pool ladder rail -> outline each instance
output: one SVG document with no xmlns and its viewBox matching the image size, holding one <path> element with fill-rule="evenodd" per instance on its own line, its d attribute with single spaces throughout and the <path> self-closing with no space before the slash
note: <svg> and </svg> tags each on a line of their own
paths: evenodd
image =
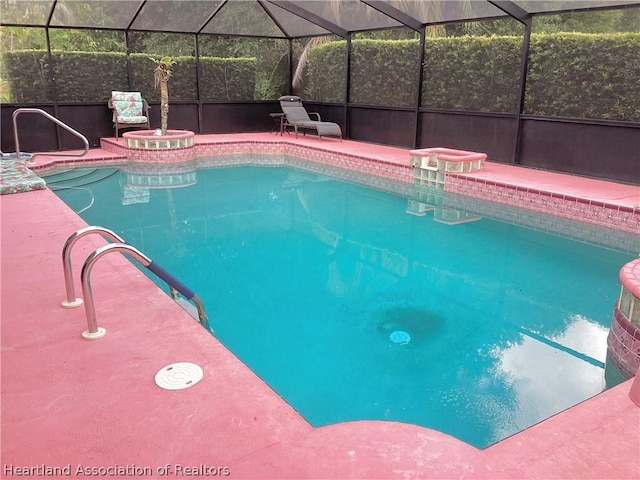
<svg viewBox="0 0 640 480">
<path fill-rule="evenodd" d="M 81 153 L 61 153 L 47 152 L 46 155 L 51 156 L 62 156 L 81 157 L 86 155 L 89 151 L 89 143 L 86 137 L 77 131 L 44 110 L 37 108 L 18 108 L 12 114 L 14 133 L 14 139 L 16 151 L 16 159 L 21 160 L 21 156 L 17 120 L 18 116 L 24 113 L 35 113 L 45 117 L 80 139 L 83 143 L 84 149 Z M 26 161 L 29 163 L 33 163 L 36 155 L 40 153 L 35 153 Z"/>
<path fill-rule="evenodd" d="M 96 317 L 90 278 L 92 268 L 99 259 L 112 252 L 117 252 L 129 255 L 168 284 L 172 298 L 194 316 L 185 306 L 178 294 L 178 292 L 195 305 L 199 322 L 208 329 L 208 321 L 203 302 L 197 294 L 138 249 L 128 244 L 116 233 L 106 228 L 98 226 L 89 226 L 76 231 L 66 241 L 62 251 L 62 256 L 66 295 L 66 299 L 61 304 L 63 308 L 76 308 L 84 303 L 88 326 L 81 336 L 88 340 L 95 340 L 103 337 L 106 333 L 106 329 L 98 326 Z M 81 273 L 81 281 L 84 300 L 80 298 L 76 298 L 72 272 L 71 251 L 76 242 L 81 238 L 90 234 L 99 234 L 114 242 L 98 248 L 87 257 L 83 265 Z"/>
</svg>

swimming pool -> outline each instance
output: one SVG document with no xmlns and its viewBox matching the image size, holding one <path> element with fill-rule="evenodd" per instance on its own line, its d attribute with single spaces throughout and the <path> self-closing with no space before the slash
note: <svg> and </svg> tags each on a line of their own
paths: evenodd
<svg viewBox="0 0 640 480">
<path fill-rule="evenodd" d="M 482 448 L 605 389 L 604 368 L 607 334 L 613 304 L 618 293 L 618 270 L 634 255 L 582 243 L 463 212 L 455 215 L 412 211 L 410 185 L 385 185 L 393 194 L 300 169 L 244 167 L 188 170 L 167 177 L 99 169 L 94 173 L 78 170 L 47 179 L 49 185 L 90 224 L 102 225 L 117 232 L 195 290 L 204 300 L 215 335 L 315 426 L 342 421 L 370 419 L 410 422 L 443 431 Z M 71 183 L 69 177 L 88 174 Z"/>
</svg>

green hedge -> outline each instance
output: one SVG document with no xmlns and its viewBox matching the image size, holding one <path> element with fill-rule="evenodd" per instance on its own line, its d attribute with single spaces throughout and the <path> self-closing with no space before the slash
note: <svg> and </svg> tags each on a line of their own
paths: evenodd
<svg viewBox="0 0 640 480">
<path fill-rule="evenodd" d="M 640 122 L 640 34 L 587 34 L 561 33 L 557 34 L 534 34 L 531 39 L 528 78 L 525 99 L 525 113 L 543 116 L 622 120 Z M 431 108 L 513 113 L 517 108 L 522 47 L 522 38 L 505 36 L 483 37 L 466 36 L 426 39 L 421 106 Z M 411 44 L 419 45 L 417 41 L 365 41 L 353 40 L 352 48 L 351 102 L 389 106 L 412 106 L 417 67 L 414 61 L 394 58 L 415 51 Z M 345 42 L 334 42 L 313 49 L 309 54 L 304 93 L 310 98 L 326 101 L 343 101 L 344 83 Z"/>
<path fill-rule="evenodd" d="M 531 56 L 525 102 L 525 114 L 632 121 L 640 122 L 640 34 L 594 34 L 560 33 L 553 35 L 532 35 L 530 48 Z"/>
<path fill-rule="evenodd" d="M 519 87 L 519 71 L 522 39 L 513 37 L 457 37 L 453 38 L 427 39 L 425 46 L 425 57 L 423 83 L 422 105 L 434 108 L 506 112 L 514 112 L 517 107 L 517 95 Z M 419 56 L 419 42 L 415 40 L 353 40 L 352 47 L 350 101 L 354 103 L 400 107 L 412 107 L 416 100 L 416 85 Z M 334 42 L 315 47 L 309 54 L 304 93 L 308 98 L 325 101 L 344 101 L 344 86 L 345 42 Z"/>
<path fill-rule="evenodd" d="M 56 52 L 53 54 L 57 96 L 59 102 L 107 101 L 111 90 L 128 90 L 126 55 L 122 53 L 110 53 Z"/>
<path fill-rule="evenodd" d="M 344 98 L 346 90 L 346 77 L 345 73 L 346 65 L 346 41 L 333 41 L 311 49 L 308 53 L 307 65 L 305 73 L 303 92 L 305 99 L 327 102 L 344 102 Z"/>
<path fill-rule="evenodd" d="M 226 58 L 204 57 L 201 60 L 201 96 L 203 101 L 240 101 L 254 98 L 257 60 L 253 58 Z"/>
<path fill-rule="evenodd" d="M 15 51 L 2 53 L 2 67 L 0 71 L 2 77 L 4 102 L 29 103 L 51 103 L 53 98 L 49 77 L 49 63 L 47 57 L 47 53 L 39 50 L 28 51 Z"/>
<path fill-rule="evenodd" d="M 640 122 L 640 33 L 594 34 L 560 33 L 532 35 L 524 112 L 533 115 L 618 120 Z M 514 113 L 517 109 L 522 45 L 522 38 L 505 36 L 479 37 L 466 36 L 426 39 L 421 105 L 428 108 Z M 355 103 L 388 106 L 409 107 L 414 105 L 419 43 L 415 40 L 396 41 L 382 40 L 353 40 L 350 100 Z M 63 102 L 106 101 L 111 90 L 127 89 L 126 56 L 122 53 L 53 52 L 58 100 Z M 22 103 L 50 103 L 52 98 L 47 55 L 42 51 L 16 51 L 1 54 L 2 101 Z M 207 101 L 242 101 L 256 98 L 256 92 L 265 86 L 256 86 L 257 59 L 253 58 L 226 58 L 202 57 L 201 99 Z M 345 91 L 346 41 L 326 43 L 309 51 L 303 95 L 308 99 L 330 102 L 343 102 Z M 179 57 L 169 84 L 171 100 L 197 100 L 195 61 L 193 57 Z M 133 90 L 140 90 L 149 101 L 159 101 L 159 95 L 153 84 L 154 63 L 144 54 L 131 54 Z"/>
<path fill-rule="evenodd" d="M 56 82 L 57 97 L 59 102 L 86 102 L 107 101 L 112 90 L 129 90 L 128 85 L 126 55 L 121 53 L 52 52 Z M 49 79 L 49 63 L 45 51 L 15 51 L 2 54 L 2 79 L 9 84 L 4 102 L 29 103 L 52 103 L 52 97 Z M 202 99 L 208 101 L 253 100 L 256 80 L 256 59 L 238 58 L 225 59 L 209 57 L 201 57 L 202 81 L 200 86 Z M 169 82 L 170 101 L 197 100 L 195 57 L 176 57 L 177 63 L 172 69 L 172 76 Z M 144 98 L 151 102 L 159 102 L 159 94 L 154 84 L 154 70 L 156 65 L 147 54 L 131 54 L 132 90 L 141 92 Z"/>
<path fill-rule="evenodd" d="M 411 106 L 415 103 L 417 71 L 419 58 L 419 42 L 410 40 L 353 40 L 352 45 L 352 52 L 350 101 L 354 103 L 390 106 Z M 346 41 L 335 41 L 313 48 L 308 54 L 308 61 L 303 95 L 308 99 L 330 102 L 343 102 L 345 93 Z"/>
<path fill-rule="evenodd" d="M 417 73 L 419 65 L 419 43 L 414 40 L 358 40 L 352 42 L 352 52 L 350 100 L 354 103 L 404 107 L 409 107 L 415 104 L 417 89 Z"/>
<path fill-rule="evenodd" d="M 425 48 L 425 55 L 421 106 L 430 108 L 513 113 L 517 112 L 522 46 L 522 37 L 473 37 L 465 36 L 461 37 L 426 39 Z"/>
</svg>

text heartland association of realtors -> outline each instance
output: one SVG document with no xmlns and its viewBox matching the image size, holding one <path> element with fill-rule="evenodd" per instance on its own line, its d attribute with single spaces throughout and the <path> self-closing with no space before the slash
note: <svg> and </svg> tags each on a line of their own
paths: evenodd
<svg viewBox="0 0 640 480">
<path fill-rule="evenodd" d="M 13 476 L 19 477 L 26 476 L 38 476 L 113 477 L 119 476 L 124 477 L 164 476 L 169 475 L 180 476 L 217 477 L 215 476 L 225 477 L 230 475 L 230 468 L 226 466 L 195 465 L 185 465 L 177 464 L 167 464 L 153 468 L 148 466 L 142 466 L 134 464 L 121 465 L 117 464 L 106 466 L 91 466 L 78 464 L 74 467 L 70 464 L 59 466 L 41 464 L 33 466 L 18 466 L 10 464 L 3 465 L 2 472 L 4 477 Z"/>
</svg>

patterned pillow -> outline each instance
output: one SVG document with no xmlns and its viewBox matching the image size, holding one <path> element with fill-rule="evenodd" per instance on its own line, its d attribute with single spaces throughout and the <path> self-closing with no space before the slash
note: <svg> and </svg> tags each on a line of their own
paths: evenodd
<svg viewBox="0 0 640 480">
<path fill-rule="evenodd" d="M 114 121 L 121 123 L 142 123 L 147 121 L 147 117 L 143 115 L 143 102 L 140 92 L 128 92 L 112 91 L 111 102 L 114 108 Z"/>
</svg>

